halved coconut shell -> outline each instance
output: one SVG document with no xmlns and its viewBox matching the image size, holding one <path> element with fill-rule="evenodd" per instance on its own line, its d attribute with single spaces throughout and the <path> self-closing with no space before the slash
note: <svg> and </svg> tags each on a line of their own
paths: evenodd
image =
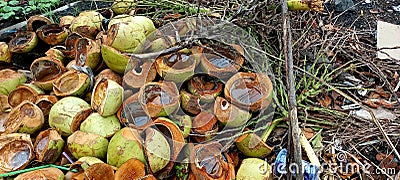
<svg viewBox="0 0 400 180">
<path fill-rule="evenodd" d="M 0 173 L 5 173 L 25 168 L 35 156 L 32 143 L 29 134 L 19 133 L 14 133 L 12 134 L 8 134 L 0 136 Z"/>
<path fill-rule="evenodd" d="M 127 127 L 125 127 L 116 133 L 111 139 L 108 147 L 107 154 L 107 163 L 113 166 L 119 167 L 127 161 L 132 158 L 135 158 L 139 160 L 144 163 L 146 163 L 145 156 L 142 148 L 142 140 L 138 133 L 139 132 L 135 129 Z"/>
<path fill-rule="evenodd" d="M 135 179 L 139 179 L 146 175 L 146 171 L 145 164 L 141 161 L 135 158 L 131 158 L 120 166 L 116 172 L 115 175 L 115 180 Z"/>
<path fill-rule="evenodd" d="M 53 46 L 64 42 L 68 35 L 68 31 L 63 27 L 62 27 L 57 24 L 50 24 L 48 25 L 44 25 L 37 29 L 36 32 L 36 33 L 39 37 L 42 40 L 46 43 Z"/>
<path fill-rule="evenodd" d="M 104 78 L 104 79 L 108 79 L 112 80 L 116 82 L 120 85 L 122 85 L 122 78 L 121 76 L 110 69 L 106 69 L 102 70 L 95 78 L 96 83 L 97 82 Z"/>
<path fill-rule="evenodd" d="M 193 95 L 200 96 L 210 95 L 215 98 L 221 94 L 223 90 L 223 84 L 219 78 L 206 74 L 195 74 L 188 82 L 188 88 L 189 92 L 193 94 Z"/>
<path fill-rule="evenodd" d="M 142 130 L 152 123 L 152 121 L 150 117 L 146 113 L 142 107 L 138 99 L 138 97 L 139 93 L 135 93 L 125 100 L 122 107 L 120 109 L 117 114 L 121 123 L 126 125 L 128 124 L 133 126 L 138 129 Z"/>
<path fill-rule="evenodd" d="M 46 168 L 24 173 L 17 176 L 14 180 L 25 180 L 29 179 L 40 180 L 59 180 L 64 179 L 64 173 L 60 170 L 56 168 L 50 167 L 51 168 Z"/>
<path fill-rule="evenodd" d="M 192 132 L 194 133 L 193 138 L 195 140 L 198 142 L 201 142 L 211 138 L 215 132 L 216 133 L 218 130 L 217 120 L 215 116 L 215 115 L 212 114 L 204 111 L 202 111 L 193 119 L 192 126 Z"/>
<path fill-rule="evenodd" d="M 34 147 L 36 154 L 37 160 L 40 162 L 50 163 L 54 163 L 62 153 L 64 146 L 64 141 L 57 131 L 53 129 L 49 129 L 39 133 L 39 134 L 36 138 L 35 145 L 34 143 Z"/>
<path fill-rule="evenodd" d="M 152 117 L 168 116 L 174 113 L 178 110 L 179 106 L 179 97 L 178 90 L 175 84 L 171 82 L 163 81 L 165 82 L 151 82 L 147 83 L 142 87 L 140 88 L 139 93 L 139 100 L 142 106 L 147 113 Z"/>
<path fill-rule="evenodd" d="M 95 69 L 98 65 L 100 61 L 100 45 L 95 41 L 91 39 L 85 38 L 81 38 L 76 41 L 75 46 L 75 58 L 77 65 L 82 66 L 87 66 L 91 68 L 91 69 Z"/>
<path fill-rule="evenodd" d="M 136 47 L 138 46 L 145 40 L 146 36 L 145 36 L 143 27 L 135 23 L 131 22 L 123 22 L 115 24 L 114 24 L 108 29 L 107 33 L 107 37 L 105 40 L 104 44 L 108 45 L 122 52 L 131 52 L 129 53 L 135 52 Z"/>
<path fill-rule="evenodd" d="M 198 179 L 200 178 L 207 179 L 217 179 L 221 180 L 230 179 L 235 179 L 235 172 L 234 167 L 230 158 L 227 154 L 222 152 L 222 145 L 217 142 L 212 142 L 204 144 L 199 144 L 191 148 L 191 161 L 190 166 L 194 176 Z"/>
<path fill-rule="evenodd" d="M 0 94 L 7 95 L 17 87 L 17 86 L 26 82 L 26 76 L 23 74 L 10 69 L 2 69 L 4 70 L 0 70 Z"/>
<path fill-rule="evenodd" d="M 81 123 L 80 128 L 81 131 L 91 133 L 97 134 L 106 138 L 109 138 L 113 136 L 116 132 L 120 130 L 121 126 L 118 119 L 116 115 L 113 115 L 104 117 L 97 113 L 93 113 L 90 115 Z"/>
<path fill-rule="evenodd" d="M 63 54 L 66 56 L 64 57 L 71 58 L 75 58 L 75 45 L 78 40 L 79 39 L 83 37 L 79 34 L 77 33 L 73 33 L 71 34 L 66 38 L 65 42 L 65 46 L 66 50 L 63 51 Z"/>
<path fill-rule="evenodd" d="M 261 110 L 267 108 L 270 104 L 272 100 L 273 92 L 273 86 L 271 81 L 266 74 L 262 73 L 253 73 L 239 72 L 230 78 L 227 82 L 225 86 L 224 93 L 226 98 L 235 105 L 245 110 L 249 110 L 254 111 Z"/>
<path fill-rule="evenodd" d="M 68 148 L 69 150 L 75 158 L 79 159 L 79 158 L 87 156 L 96 157 L 100 159 L 104 159 L 106 156 L 107 152 L 107 148 L 109 143 L 107 139 L 99 135 L 91 133 L 87 133 L 80 131 L 75 131 L 73 134 L 68 137 L 67 142 Z"/>
<path fill-rule="evenodd" d="M 14 107 L 18 105 L 22 102 L 26 100 L 31 102 L 35 103 L 39 95 L 44 94 L 44 91 L 38 87 L 32 84 L 22 84 L 24 85 L 20 85 L 9 94 L 8 99 L 8 103 L 13 107 Z"/>
<path fill-rule="evenodd" d="M 35 32 L 29 31 L 19 31 L 13 39 L 8 43 L 9 49 L 11 52 L 18 53 L 26 53 L 30 51 L 34 48 L 35 48 L 38 43 L 38 38 Z"/>
<path fill-rule="evenodd" d="M 0 134 L 5 133 L 7 134 L 10 133 L 16 132 L 32 134 L 36 132 L 41 129 L 44 123 L 44 117 L 42 112 L 40 108 L 35 105 L 34 103 L 28 101 L 24 101 L 17 106 L 18 107 L 13 108 L 5 122 L 3 124 L 4 129 L 5 127 L 5 132 L 0 132 Z"/>
<path fill-rule="evenodd" d="M 70 96 L 61 99 L 54 104 L 51 108 L 49 115 L 49 123 L 50 127 L 55 128 L 60 130 L 62 136 L 68 136 L 78 129 L 82 121 L 86 119 L 86 117 L 90 115 L 92 111 L 91 106 L 85 101 L 76 97 Z"/>
<path fill-rule="evenodd" d="M 103 79 L 96 83 L 96 84 L 93 91 L 91 101 L 91 105 L 93 109 L 97 111 L 100 115 L 105 116 L 113 115 L 117 112 L 119 108 L 122 104 L 123 96 L 123 88 L 119 84 L 114 81 L 107 79 Z"/>
<path fill-rule="evenodd" d="M 34 32 L 42 26 L 50 24 L 52 24 L 51 20 L 44 16 L 40 15 L 36 15 L 34 16 L 30 16 L 28 20 L 27 21 L 27 29 L 28 31 L 32 31 Z"/>
<path fill-rule="evenodd" d="M 102 43 L 101 50 L 103 60 L 110 69 L 120 74 L 123 74 L 130 59 L 130 57 L 120 52 L 116 49 L 110 46 L 103 44 Z"/>
<path fill-rule="evenodd" d="M 201 58 L 201 67 L 203 71 L 209 74 L 222 79 L 227 79 L 239 71 L 244 62 L 243 49 L 237 46 L 223 46 L 215 44 L 211 45 L 205 45 L 213 50 L 207 49 L 209 48 L 203 50 L 203 55 Z"/>
<path fill-rule="evenodd" d="M 72 32 L 75 32 L 85 37 L 92 39 L 96 36 L 101 29 L 101 23 L 104 18 L 100 13 L 93 11 L 89 11 L 85 12 L 81 12 L 78 17 L 74 18 L 74 19 L 71 23 L 70 27 L 69 27 Z"/>
<path fill-rule="evenodd" d="M 237 139 L 236 141 L 236 145 L 239 150 L 245 155 L 248 157 L 252 157 L 263 158 L 270 154 L 273 149 L 273 147 L 268 146 L 258 135 L 250 132 L 245 134 L 244 134 Z"/>
<path fill-rule="evenodd" d="M 33 83 L 37 86 L 45 90 L 52 90 L 53 86 L 53 82 L 59 77 L 66 71 L 65 67 L 63 66 L 61 62 L 50 57 L 42 57 L 33 61 L 33 62 L 30 67 L 30 69 L 33 75 Z"/>
<path fill-rule="evenodd" d="M 250 119 L 252 115 L 249 111 L 243 110 L 230 103 L 225 99 L 221 97 L 217 97 L 217 98 L 214 105 L 214 113 L 216 116 L 218 120 L 222 125 L 230 127 L 238 127 L 243 125 Z"/>
<path fill-rule="evenodd" d="M 138 89 L 148 82 L 150 82 L 154 80 L 157 74 L 156 67 L 155 63 L 154 63 L 150 61 L 143 61 L 131 58 L 131 59 L 128 66 L 129 68 L 125 73 L 123 80 L 124 80 L 124 85 L 126 85 L 132 88 L 137 89 Z"/>
<path fill-rule="evenodd" d="M 58 100 L 58 98 L 56 96 L 52 95 L 39 95 L 35 103 L 42 111 L 44 116 L 48 116 L 51 108 Z"/>
<path fill-rule="evenodd" d="M 86 92 L 90 85 L 90 77 L 86 74 L 82 72 L 75 70 L 70 70 L 63 74 L 57 79 L 53 82 L 53 90 L 56 96 L 68 96 L 72 95 L 73 96 L 81 96 Z"/>
<path fill-rule="evenodd" d="M 1 94 L 0 95 L 0 115 L 5 114 L 6 111 L 11 108 L 11 107 L 8 102 L 8 96 Z M 3 122 L 1 117 L 0 120 L 0 124 L 4 123 Z"/>
<path fill-rule="evenodd" d="M 184 89 L 181 89 L 180 93 L 181 97 L 181 108 L 186 112 L 192 115 L 197 115 L 202 111 L 209 111 L 211 110 L 215 100 L 213 96 L 208 94 L 200 96 L 201 95 L 194 95 L 188 92 Z"/>
<path fill-rule="evenodd" d="M 187 54 L 182 52 L 178 52 L 159 57 L 156 59 L 156 63 L 157 71 L 160 76 L 164 78 L 164 80 L 176 82 L 182 82 L 188 79 L 193 76 L 195 67 L 196 67 L 196 62 L 194 58 L 189 54 Z"/>
<path fill-rule="evenodd" d="M 0 62 L 10 63 L 11 62 L 12 54 L 10 50 L 9 49 L 8 44 L 4 42 L 0 42 Z"/>
<path fill-rule="evenodd" d="M 46 56 L 47 56 L 55 60 L 59 60 L 62 63 L 64 63 L 64 56 L 63 51 L 64 51 L 67 49 L 63 46 L 57 45 L 59 46 L 55 46 L 49 49 L 49 50 L 45 52 Z"/>
<path fill-rule="evenodd" d="M 164 135 L 155 129 L 154 129 L 150 127 L 145 129 L 144 134 L 145 137 L 144 144 L 146 156 L 148 161 L 150 170 L 152 173 L 156 173 L 162 169 L 169 163 L 171 154 L 171 150 L 168 142 Z"/>
<path fill-rule="evenodd" d="M 95 180 L 99 179 L 104 180 L 113 180 L 115 179 L 114 170 L 111 166 L 105 163 L 97 163 L 90 166 L 89 167 L 89 168 L 85 170 L 85 174 L 87 179 L 91 179 Z"/>
</svg>

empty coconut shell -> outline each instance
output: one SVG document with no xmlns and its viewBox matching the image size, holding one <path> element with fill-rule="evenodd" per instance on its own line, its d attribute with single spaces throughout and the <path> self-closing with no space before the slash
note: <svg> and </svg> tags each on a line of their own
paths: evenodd
<svg viewBox="0 0 400 180">
<path fill-rule="evenodd" d="M 1 135 L 0 138 L 0 174 L 22 169 L 26 167 L 34 157 L 34 152 L 32 143 L 29 134 L 19 133 L 13 133 L 11 134 Z"/>
<path fill-rule="evenodd" d="M 70 70 L 60 76 L 59 78 L 54 81 L 53 86 L 53 90 L 56 96 L 71 96 L 69 95 L 76 96 L 81 96 L 86 92 L 90 85 L 90 77 L 86 74 L 82 72 L 75 70 Z"/>
<path fill-rule="evenodd" d="M 53 129 L 50 129 L 40 132 L 36 139 L 34 146 L 35 152 L 36 152 L 36 156 L 39 162 L 52 163 L 54 163 L 61 154 L 63 150 L 64 146 L 64 141 L 57 131 Z"/>
<path fill-rule="evenodd" d="M 95 86 L 92 94 L 91 101 L 91 105 L 93 109 L 97 111 L 100 115 L 105 116 L 113 115 L 117 112 L 119 108 L 122 104 L 123 98 L 123 88 L 119 84 L 114 81 L 107 79 L 103 79 L 99 81 L 98 81 Z"/>
<path fill-rule="evenodd" d="M 65 72 L 66 70 L 62 63 L 58 60 L 53 59 L 55 58 L 50 57 L 46 56 L 48 57 L 42 57 L 35 60 L 33 62 L 30 67 L 30 69 L 33 75 L 33 83 L 37 86 L 45 90 L 52 90 L 53 86 L 53 82 Z"/>
<path fill-rule="evenodd" d="M 32 84 L 22 84 L 24 85 L 20 85 L 9 94 L 8 99 L 8 103 L 13 107 L 17 106 L 18 105 L 22 102 L 26 100 L 31 102 L 35 103 L 39 95 L 45 94 L 44 93 L 44 91 L 38 87 Z"/>
<path fill-rule="evenodd" d="M 96 163 L 92 165 L 91 165 L 85 170 L 85 174 L 87 179 L 95 180 L 99 179 L 104 180 L 113 180 L 115 179 L 114 170 L 111 166 L 105 163 Z"/>
<path fill-rule="evenodd" d="M 59 44 L 63 43 L 67 37 L 68 36 L 68 32 L 66 28 L 62 27 L 57 24 L 47 24 L 49 25 L 44 25 L 37 29 L 36 32 L 36 33 L 40 39 L 44 41 L 46 43 L 53 46 Z"/>
<path fill-rule="evenodd" d="M 34 48 L 35 48 L 38 43 L 38 38 L 35 32 L 29 31 L 19 31 L 13 39 L 8 43 L 9 49 L 11 52 L 18 53 L 25 53 L 29 52 Z"/>
<path fill-rule="evenodd" d="M 18 132 L 32 134 L 36 132 L 41 129 L 44 123 L 44 117 L 42 112 L 40 108 L 35 105 L 34 103 L 27 101 L 23 101 L 22 103 L 17 106 L 18 107 L 13 108 L 8 117 L 3 124 L 4 129 L 6 130 L 4 132 L 0 132 L 0 134 L 4 133 L 8 134 L 9 133 Z"/>
<path fill-rule="evenodd" d="M 133 158 L 131 158 L 120 166 L 116 172 L 115 175 L 115 180 L 135 179 L 141 179 L 146 174 L 145 170 L 145 164 L 141 161 L 137 159 Z"/>
<path fill-rule="evenodd" d="M 17 87 L 17 86 L 26 82 L 26 76 L 23 74 L 10 69 L 2 69 L 4 70 L 0 70 L 0 94 L 7 95 Z"/>
<path fill-rule="evenodd" d="M 33 15 L 35 16 L 30 16 L 28 20 L 27 21 L 27 29 L 28 31 L 32 31 L 34 32 L 38 29 L 44 25 L 52 24 L 51 20 L 44 16 L 40 15 Z"/>
<path fill-rule="evenodd" d="M 60 170 L 56 168 L 50 167 L 51 168 L 46 168 L 24 173 L 17 176 L 14 180 L 28 180 L 26 179 L 33 180 L 59 180 L 64 179 L 64 173 Z"/>
</svg>

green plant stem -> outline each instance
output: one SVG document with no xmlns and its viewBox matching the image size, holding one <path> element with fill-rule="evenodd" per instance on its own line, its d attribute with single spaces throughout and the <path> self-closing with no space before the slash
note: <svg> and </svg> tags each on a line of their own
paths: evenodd
<svg viewBox="0 0 400 180">
<path fill-rule="evenodd" d="M 267 129 L 267 131 L 265 131 L 261 137 L 263 142 L 266 142 L 269 136 L 276 127 L 283 119 L 281 118 L 277 119 L 276 119 L 272 122 L 270 124 Z"/>
<path fill-rule="evenodd" d="M 8 177 L 17 175 L 23 173 L 32 171 L 37 170 L 38 170 L 51 167 L 57 168 L 61 170 L 69 171 L 70 169 L 66 167 L 62 166 L 61 166 L 50 164 L 46 165 L 25 169 L 20 170 L 7 173 L 1 174 L 0 173 L 0 177 Z M 70 170 L 73 172 L 78 172 L 75 170 Z"/>
</svg>

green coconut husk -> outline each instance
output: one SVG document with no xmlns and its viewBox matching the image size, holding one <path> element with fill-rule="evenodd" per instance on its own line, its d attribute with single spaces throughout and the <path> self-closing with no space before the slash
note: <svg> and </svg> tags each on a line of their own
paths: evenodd
<svg viewBox="0 0 400 180">
<path fill-rule="evenodd" d="M 121 126 L 119 121 L 116 115 L 113 115 L 104 117 L 97 113 L 93 113 L 90 115 L 81 123 L 80 128 L 81 131 L 91 133 L 97 134 L 106 138 L 109 138 L 113 136 L 116 132 L 120 130 Z"/>
<path fill-rule="evenodd" d="M 26 81 L 26 77 L 24 74 L 20 73 L 17 72 L 10 69 L 2 69 L 4 70 L 0 70 L 0 94 L 7 95 L 19 85 L 25 83 Z"/>
</svg>

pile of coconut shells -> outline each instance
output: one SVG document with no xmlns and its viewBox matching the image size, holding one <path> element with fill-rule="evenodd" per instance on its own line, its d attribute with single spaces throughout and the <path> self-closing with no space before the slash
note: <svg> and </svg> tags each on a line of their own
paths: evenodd
<svg viewBox="0 0 400 180">
<path fill-rule="evenodd" d="M 51 167 L 19 174 L 16 179 L 115 179 L 271 179 L 268 163 L 263 160 L 272 150 L 260 137 L 245 128 L 249 120 L 254 119 L 256 114 L 270 106 L 273 92 L 272 84 L 267 74 L 242 70 L 242 66 L 246 61 L 243 47 L 235 44 L 225 44 L 203 39 L 192 45 L 174 49 L 178 41 L 174 33 L 182 35 L 189 31 L 190 24 L 184 21 L 178 24 L 177 30 L 168 35 L 156 29 L 152 20 L 146 17 L 123 14 L 133 9 L 122 8 L 118 3 L 108 10 L 81 12 L 78 17 L 69 16 L 61 17 L 59 25 L 42 16 L 34 16 L 28 19 L 26 31 L 18 31 L 10 41 L 0 43 L 0 61 L 11 63 L 13 55 L 27 53 L 43 42 L 50 46 L 43 56 L 34 60 L 30 66 L 30 71 L 18 71 L 11 69 L 0 69 L 0 174 L 8 173 L 47 164 L 69 167 L 70 171 L 64 171 Z"/>
</svg>

